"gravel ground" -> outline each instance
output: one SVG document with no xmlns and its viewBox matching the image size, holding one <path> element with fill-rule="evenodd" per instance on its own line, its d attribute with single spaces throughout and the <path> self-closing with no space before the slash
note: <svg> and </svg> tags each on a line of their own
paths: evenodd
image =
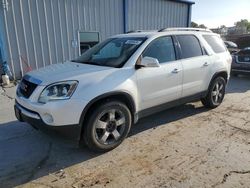
<svg viewBox="0 0 250 188">
<path fill-rule="evenodd" d="M 224 102 L 218 109 L 210 110 L 203 108 L 200 102 L 188 104 L 165 111 L 143 119 L 132 128 L 130 136 L 117 148 L 105 154 L 95 154 L 84 148 L 77 148 L 68 142 L 54 136 L 49 136 L 35 130 L 25 123 L 17 122 L 13 115 L 14 88 L 4 90 L 0 88 L 0 187 L 10 187 L 14 186 L 27 187 L 111 187 L 216 187 L 234 188 L 239 187 L 250 187 L 250 77 L 240 77 L 231 79 L 227 89 L 227 94 Z"/>
</svg>

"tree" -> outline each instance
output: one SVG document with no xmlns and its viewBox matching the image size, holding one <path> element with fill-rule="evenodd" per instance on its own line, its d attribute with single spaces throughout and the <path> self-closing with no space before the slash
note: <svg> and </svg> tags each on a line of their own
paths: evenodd
<svg viewBox="0 0 250 188">
<path fill-rule="evenodd" d="M 203 28 L 206 29 L 207 27 L 203 24 L 201 24 L 200 23 L 199 28 Z"/>
<path fill-rule="evenodd" d="M 244 29 L 244 28 L 248 31 L 250 31 L 250 22 L 246 19 L 241 19 L 241 20 L 235 23 L 236 28 Z"/>
<path fill-rule="evenodd" d="M 191 22 L 191 27 L 196 28 L 198 28 L 199 25 L 196 23 L 195 22 Z"/>
<path fill-rule="evenodd" d="M 223 29 L 227 28 L 226 27 L 225 25 L 222 25 L 218 28 Z"/>
<path fill-rule="evenodd" d="M 194 22 L 191 22 L 191 27 L 196 28 L 207 28 L 204 24 L 200 24 L 200 25 Z"/>
</svg>

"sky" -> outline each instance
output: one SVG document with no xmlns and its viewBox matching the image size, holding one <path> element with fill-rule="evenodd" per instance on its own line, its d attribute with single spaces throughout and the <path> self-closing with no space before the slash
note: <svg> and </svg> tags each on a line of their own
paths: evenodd
<svg viewBox="0 0 250 188">
<path fill-rule="evenodd" d="M 193 21 L 199 24 L 203 24 L 209 28 L 216 28 L 222 25 L 225 25 L 229 27 L 234 25 L 234 23 L 241 20 L 242 19 L 248 19 L 250 22 L 250 0 L 192 0 L 196 3 L 192 6 L 192 21 Z"/>
</svg>

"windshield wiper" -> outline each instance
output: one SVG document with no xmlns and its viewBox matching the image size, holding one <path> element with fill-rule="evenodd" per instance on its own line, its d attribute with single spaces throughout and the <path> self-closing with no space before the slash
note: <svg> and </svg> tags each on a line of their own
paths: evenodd
<svg viewBox="0 0 250 188">
<path fill-rule="evenodd" d="M 95 65 L 102 66 L 100 63 L 96 62 L 88 61 L 83 61 L 73 60 L 70 62 L 73 62 L 85 64 Z"/>
</svg>

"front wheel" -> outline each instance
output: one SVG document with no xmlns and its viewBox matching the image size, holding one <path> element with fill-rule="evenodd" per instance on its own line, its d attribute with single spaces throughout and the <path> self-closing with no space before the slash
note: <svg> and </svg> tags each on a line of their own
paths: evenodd
<svg viewBox="0 0 250 188">
<path fill-rule="evenodd" d="M 222 102 L 224 98 L 225 94 L 226 82 L 224 78 L 222 77 L 218 77 L 214 79 L 210 85 L 208 92 L 205 98 L 202 98 L 201 101 L 205 107 L 210 108 L 215 108 L 219 106 Z"/>
<path fill-rule="evenodd" d="M 89 117 L 86 125 L 84 125 L 84 130 L 83 139 L 88 148 L 95 151 L 104 152 L 111 150 L 118 146 L 125 139 L 129 132 L 132 122 L 131 113 L 126 105 L 118 101 L 110 101 L 102 104 L 92 111 Z"/>
</svg>

